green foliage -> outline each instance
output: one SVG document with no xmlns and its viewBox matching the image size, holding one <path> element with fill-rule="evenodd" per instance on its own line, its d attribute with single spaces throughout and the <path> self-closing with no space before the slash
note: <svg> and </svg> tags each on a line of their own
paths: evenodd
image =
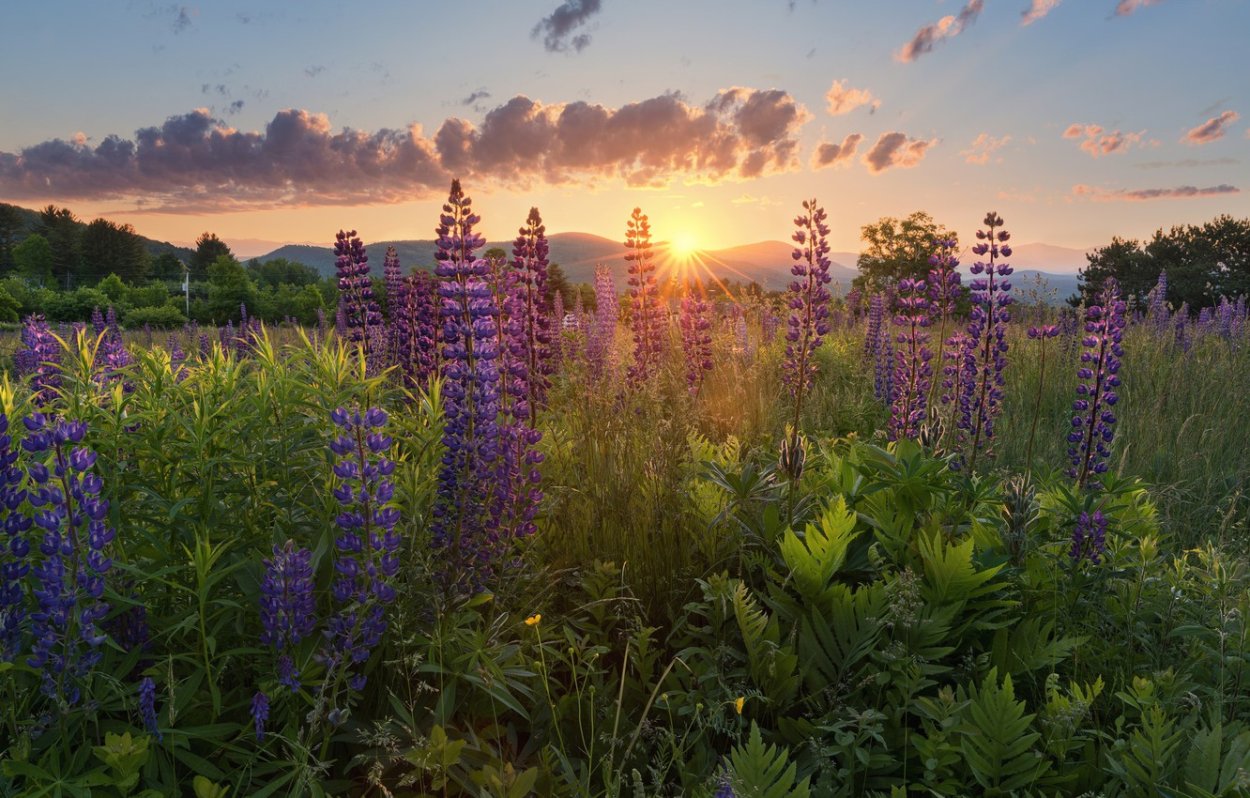
<svg viewBox="0 0 1250 798">
<path fill-rule="evenodd" d="M 126 327 L 133 329 L 137 329 L 147 325 L 157 329 L 165 329 L 178 327 L 186 323 L 187 319 L 178 308 L 168 305 L 149 307 L 137 307 L 127 311 L 123 318 L 123 322 Z"/>
<path fill-rule="evenodd" d="M 53 269 L 54 263 L 52 246 L 44 236 L 37 234 L 32 234 L 12 248 L 12 258 L 17 273 L 25 279 L 41 286 L 53 282 Z"/>
<path fill-rule="evenodd" d="M 918 210 L 904 219 L 884 217 L 874 223 L 862 226 L 861 233 L 864 244 L 857 263 L 860 276 L 855 279 L 856 286 L 873 291 L 880 291 L 896 283 L 900 278 L 925 279 L 930 267 L 928 259 L 934 250 L 934 241 L 940 239 L 958 239 L 957 234 L 935 222 L 929 214 Z"/>
<path fill-rule="evenodd" d="M 759 727 L 753 721 L 746 745 L 735 747 L 730 756 L 734 794 L 743 798 L 807 798 L 810 794 L 808 779 L 798 780 L 796 776 L 797 765 L 789 760 L 789 753 L 785 748 L 774 745 L 765 746 Z"/>
</svg>

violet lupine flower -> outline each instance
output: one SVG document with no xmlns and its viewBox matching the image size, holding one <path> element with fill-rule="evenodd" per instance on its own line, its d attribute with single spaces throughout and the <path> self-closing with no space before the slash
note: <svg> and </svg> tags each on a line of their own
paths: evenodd
<svg viewBox="0 0 1250 798">
<path fill-rule="evenodd" d="M 336 540 L 335 578 L 330 592 L 338 609 L 324 634 L 326 646 L 320 657 L 329 669 L 342 668 L 339 674 L 348 674 L 353 666 L 365 662 L 387 628 L 384 609 L 396 596 L 391 580 L 398 571 L 399 537 L 395 530 L 400 512 L 389 505 L 395 490 L 390 479 L 396 464 L 386 456 L 392 445 L 392 439 L 381 431 L 387 423 L 387 413 L 376 407 L 362 413 L 339 408 L 331 413 L 331 420 L 342 432 L 330 442 L 330 449 L 338 458 L 333 471 L 340 482 L 333 492 L 342 509 L 336 519 L 340 532 Z M 301 562 L 292 565 L 304 573 L 292 574 L 300 582 L 312 576 Z M 363 674 L 350 675 L 349 685 L 358 690 L 364 686 Z M 307 627 L 283 629 L 289 642 Z M 311 605 L 302 595 L 296 600 L 296 612 Z"/>
<path fill-rule="evenodd" d="M 313 576 L 310 550 L 295 545 L 289 538 L 283 547 L 274 544 L 272 558 L 264 560 L 265 573 L 260 590 L 260 614 L 262 625 L 261 644 L 272 646 L 279 656 L 278 665 L 279 681 L 293 691 L 300 689 L 299 672 L 295 667 L 291 651 L 304 639 L 311 635 L 316 625 Z"/>
<path fill-rule="evenodd" d="M 444 452 L 432 514 L 432 545 L 444 554 L 445 577 L 453 588 L 477 584 L 488 571 L 500 541 L 491 529 L 480 497 L 488 494 L 499 443 L 497 418 L 499 402 L 495 316 L 486 262 L 475 254 L 486 242 L 473 229 L 481 218 L 472 213 L 471 200 L 464 194 L 458 180 L 453 180 L 448 201 L 444 206 L 437 231 L 436 270 L 441 300 L 445 418 L 443 437 Z"/>
<path fill-rule="evenodd" d="M 959 261 L 955 254 L 958 243 L 956 238 L 934 240 L 935 251 L 929 257 L 930 269 L 926 281 L 929 303 L 930 326 L 936 326 L 938 349 L 936 360 L 942 365 L 948 360 L 945 350 L 948 328 L 954 317 L 958 302 L 964 292 L 958 270 Z M 937 387 L 936 382 L 931 389 L 928 401 L 932 412 L 934 393 Z"/>
<path fill-rule="evenodd" d="M 140 682 L 138 688 L 138 702 L 141 718 L 145 729 L 157 738 L 158 742 L 163 740 L 163 735 L 160 731 L 155 703 L 156 697 L 156 690 L 154 682 L 150 677 L 144 677 Z"/>
<path fill-rule="evenodd" d="M 737 798 L 733 789 L 732 782 L 726 774 L 719 782 L 713 798 Z"/>
<path fill-rule="evenodd" d="M 1160 271 L 1155 287 L 1148 294 L 1147 319 L 1157 334 L 1164 334 L 1171 323 L 1171 315 L 1167 299 L 1168 283 L 1166 271 Z"/>
<path fill-rule="evenodd" d="M 1011 285 L 1006 278 L 1014 271 L 1008 264 L 998 262 L 997 257 L 1011 257 L 1010 234 L 1000 228 L 1004 221 L 996 212 L 989 212 L 984 220 L 987 230 L 978 230 L 976 234 L 979 243 L 971 249 L 978 256 L 989 255 L 988 261 L 978 261 L 972 265 L 970 288 L 973 305 L 970 312 L 961 378 L 966 384 L 961 400 L 957 425 L 961 431 L 966 445 L 966 462 L 969 470 L 974 469 L 979 452 L 984 451 L 988 457 L 993 455 L 994 423 L 1001 410 L 1007 349 L 1006 332 L 1010 314 L 1008 309 L 1012 301 L 1009 293 Z"/>
<path fill-rule="evenodd" d="M 624 246 L 628 249 L 625 258 L 629 265 L 628 291 L 631 303 L 630 323 L 634 341 L 634 364 L 629 368 L 630 379 L 642 383 L 655 373 L 659 366 L 663 348 L 663 324 L 665 313 L 660 300 L 653 259 L 652 244 L 648 217 L 635 207 L 628 221 Z"/>
<path fill-rule="evenodd" d="M 425 386 L 438 369 L 439 303 L 437 281 L 427 272 L 419 271 L 402 279 L 392 302 L 392 326 L 395 362 L 407 388 L 414 389 Z"/>
<path fill-rule="evenodd" d="M 614 281 L 610 270 L 605 266 L 597 266 L 595 272 L 594 286 L 596 306 L 595 313 L 588 332 L 586 343 L 586 351 L 591 379 L 597 379 L 609 370 L 609 358 L 613 350 L 619 307 Z"/>
<path fill-rule="evenodd" d="M 0 541 L 0 662 L 12 662 L 20 646 L 22 620 L 25 616 L 23 582 L 31 567 L 27 561 L 30 545 L 25 535 L 33 523 L 29 517 L 18 511 L 28 494 L 22 485 L 24 475 L 17 462 L 19 452 L 14 448 L 7 415 L 0 411 L 0 511 L 3 515 L 0 527 L 4 534 Z"/>
<path fill-rule="evenodd" d="M 903 278 L 898 283 L 897 312 L 893 321 L 899 329 L 896 338 L 894 389 L 889 434 L 892 440 L 903 438 L 916 439 L 927 417 L 926 410 L 932 374 L 932 353 L 928 347 L 929 335 L 926 329 L 931 319 L 925 281 Z"/>
<path fill-rule="evenodd" d="M 553 371 L 558 370 L 563 363 L 566 354 L 565 349 L 564 323 L 565 315 L 565 305 L 563 293 L 559 291 L 554 291 L 552 299 L 552 308 L 550 325 L 551 337 L 549 361 Z"/>
<path fill-rule="evenodd" d="M 338 311 L 342 318 L 342 332 L 348 341 L 360 350 L 369 368 L 376 369 L 383 353 L 375 350 L 383 322 L 379 307 L 374 297 L 369 271 L 368 258 L 364 245 L 354 230 L 337 232 L 334 250 L 338 276 L 339 298 Z"/>
<path fill-rule="evenodd" d="M 388 245 L 384 256 L 383 269 L 383 282 L 388 305 L 389 321 L 393 324 L 395 319 L 394 302 L 403 282 L 402 266 L 396 248 Z"/>
<path fill-rule="evenodd" d="M 869 299 L 869 306 L 864 344 L 864 355 L 866 360 L 876 361 L 879 357 L 881 345 L 884 339 L 881 331 L 885 322 L 885 306 L 884 297 L 879 294 L 873 294 Z"/>
<path fill-rule="evenodd" d="M 804 214 L 794 218 L 796 229 L 791 238 L 798 246 L 792 250 L 792 274 L 796 279 L 790 282 L 788 293 L 788 305 L 791 311 L 787 325 L 785 358 L 783 380 L 795 400 L 794 429 L 798 428 L 803 394 L 809 389 L 816 372 L 814 354 L 828 332 L 830 267 L 827 216 L 824 210 L 812 199 L 803 201 Z"/>
<path fill-rule="evenodd" d="M 706 372 L 711 370 L 713 364 L 712 360 L 711 313 L 711 305 L 701 296 L 696 295 L 687 287 L 681 300 L 679 322 L 684 353 L 686 361 L 686 376 L 688 390 L 692 396 L 696 396 L 700 389 Z M 703 286 L 699 286 L 700 293 Z"/>
<path fill-rule="evenodd" d="M 1071 559 L 1077 563 L 1082 559 L 1088 559 L 1095 565 L 1099 564 L 1106 547 L 1106 532 L 1108 524 L 1108 520 L 1099 508 L 1092 514 L 1085 512 L 1080 513 L 1073 531 L 1070 552 Z"/>
<path fill-rule="evenodd" d="M 524 361 L 527 374 L 531 427 L 535 423 L 537 408 L 546 401 L 549 377 L 553 370 L 552 355 L 552 311 L 548 302 L 547 274 L 549 247 L 543 222 L 537 207 L 530 209 L 525 225 L 520 228 L 513 245 L 509 292 L 517 298 L 519 305 L 513 315 L 521 329 L 520 335 L 521 349 L 518 354 Z M 556 330 L 562 329 L 563 318 L 559 318 Z"/>
<path fill-rule="evenodd" d="M 31 387 L 35 404 L 41 406 L 53 400 L 58 394 L 61 379 L 60 356 L 60 345 L 43 316 L 38 314 L 32 314 L 25 320 L 21 335 L 21 347 L 14 356 L 18 374 L 32 376 Z"/>
<path fill-rule="evenodd" d="M 763 309 L 761 319 L 761 337 L 764 344 L 769 345 L 775 340 L 780 321 L 779 317 L 773 311 L 772 307 L 767 307 Z"/>
<path fill-rule="evenodd" d="M 263 741 L 266 733 L 266 726 L 270 713 L 270 705 L 268 696 L 264 692 L 258 691 L 253 696 L 250 712 L 253 722 L 255 737 L 257 742 Z"/>
<path fill-rule="evenodd" d="M 1068 474 L 1075 479 L 1078 487 L 1083 487 L 1091 475 L 1107 472 L 1116 419 L 1113 408 L 1118 401 L 1117 389 L 1120 385 L 1119 370 L 1123 353 L 1121 344 L 1125 322 L 1125 304 L 1120 297 L 1119 287 L 1114 278 L 1107 278 L 1100 295 L 1101 305 L 1091 305 L 1086 310 L 1085 333 L 1078 371 L 1077 399 L 1073 403 L 1072 431 L 1068 434 L 1070 466 Z"/>
<path fill-rule="evenodd" d="M 85 422 L 49 419 L 37 412 L 23 420 L 29 434 L 21 444 L 31 454 L 51 453 L 51 467 L 35 459 L 28 467 L 31 487 L 28 500 L 37 510 L 32 521 L 45 532 L 39 549 L 44 558 L 32 569 L 40 585 L 34 592 L 39 609 L 32 614 L 33 652 L 26 664 L 43 672 L 43 692 L 50 697 L 71 705 L 80 700 L 81 686 L 101 657 L 100 647 L 106 637 L 97 626 L 107 613 L 108 605 L 103 601 L 104 577 L 112 565 L 105 553 L 115 534 L 106 524 L 108 501 L 101 498 L 102 480 L 92 470 L 96 460 L 95 453 L 81 445 L 87 430 Z"/>
<path fill-rule="evenodd" d="M 878 343 L 875 348 L 874 375 L 874 397 L 886 405 L 893 405 L 895 393 L 894 387 L 895 361 L 894 341 L 889 330 L 889 320 L 885 319 L 877 329 Z M 890 293 L 877 296 L 881 301 L 882 313 L 886 313 L 884 309 L 894 300 Z"/>
<path fill-rule="evenodd" d="M 102 329 L 97 331 L 99 342 L 95 355 L 94 367 L 98 370 L 97 374 L 101 382 L 112 382 L 121 378 L 119 371 L 130 365 L 133 360 L 125 345 L 118 323 L 115 310 L 110 305 Z M 128 393 L 133 390 L 133 384 L 128 383 L 124 386 Z"/>
</svg>

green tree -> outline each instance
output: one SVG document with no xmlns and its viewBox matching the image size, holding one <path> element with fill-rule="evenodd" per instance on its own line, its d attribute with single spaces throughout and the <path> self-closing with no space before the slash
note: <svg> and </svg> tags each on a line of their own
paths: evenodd
<svg viewBox="0 0 1250 798">
<path fill-rule="evenodd" d="M 188 265 L 191 270 L 191 280 L 202 280 L 209 277 L 209 268 L 222 257 L 234 258 L 228 246 L 213 233 L 205 232 L 196 241 L 196 251 Z"/>
<path fill-rule="evenodd" d="M 552 263 L 548 266 L 547 277 L 547 293 L 549 298 L 554 298 L 556 291 L 562 295 L 564 304 L 567 309 L 571 310 L 575 299 L 574 289 L 561 266 L 556 263 Z"/>
<path fill-rule="evenodd" d="M 256 287 L 249 278 L 246 270 L 237 260 L 228 255 L 220 255 L 208 268 L 209 287 L 208 292 L 208 311 L 212 319 L 219 323 L 224 323 L 228 320 L 238 320 L 241 315 L 241 305 L 254 307 L 256 303 Z"/>
<path fill-rule="evenodd" d="M 284 284 L 299 287 L 315 284 L 321 279 L 320 273 L 315 269 L 302 263 L 282 258 L 276 258 L 263 262 L 255 258 L 247 263 L 248 276 L 260 287 L 276 287 Z"/>
<path fill-rule="evenodd" d="M 80 276 L 82 262 L 81 253 L 81 232 L 83 226 L 68 208 L 59 208 L 54 205 L 49 205 L 41 210 L 35 232 L 46 238 L 52 249 L 52 278 L 56 286 L 68 291 Z"/>
<path fill-rule="evenodd" d="M 861 234 L 865 245 L 858 259 L 859 276 L 852 282 L 856 288 L 875 292 L 891 287 L 901 278 L 924 279 L 930 269 L 929 258 L 935 250 L 934 241 L 941 239 L 959 240 L 957 234 L 937 223 L 926 212 L 918 211 L 905 218 L 883 217 L 876 222 L 862 227 Z"/>
<path fill-rule="evenodd" d="M 19 320 L 19 304 L 17 300 L 2 287 L 0 287 L 0 322 L 15 322 Z"/>
<path fill-rule="evenodd" d="M 181 281 L 184 268 L 183 262 L 173 253 L 165 252 L 153 259 L 149 271 L 149 276 L 156 279 Z"/>
<path fill-rule="evenodd" d="M 116 275 L 123 281 L 130 284 L 138 283 L 144 278 L 148 270 L 150 260 L 144 242 L 131 225 L 119 225 L 104 219 L 95 219 L 83 230 L 81 242 L 83 267 L 82 276 L 84 280 L 97 280 L 106 275 Z"/>
<path fill-rule="evenodd" d="M 30 235 L 13 249 L 13 258 L 18 274 L 42 286 L 53 282 L 54 255 L 51 244 L 43 235 L 36 233 Z"/>
<path fill-rule="evenodd" d="M 19 236 L 23 229 L 22 217 L 19 210 L 16 206 L 0 203 L 0 275 L 6 275 L 14 271 L 16 266 L 13 256 L 13 248 L 17 245 Z"/>
</svg>

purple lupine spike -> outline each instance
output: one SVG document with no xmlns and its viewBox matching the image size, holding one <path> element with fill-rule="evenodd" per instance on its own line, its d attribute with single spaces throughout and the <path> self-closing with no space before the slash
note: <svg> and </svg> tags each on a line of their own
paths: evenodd
<svg viewBox="0 0 1250 798">
<path fill-rule="evenodd" d="M 61 382 L 60 345 L 43 316 L 38 314 L 32 314 L 26 318 L 21 334 L 21 347 L 14 357 L 18 374 L 31 376 L 31 388 L 35 405 L 42 406 L 50 402 L 58 395 Z"/>
<path fill-rule="evenodd" d="M 40 548 L 43 558 L 32 570 L 40 586 L 33 592 L 39 609 L 31 615 L 34 643 L 27 665 L 42 671 L 44 693 L 53 699 L 71 705 L 78 702 L 82 688 L 102 654 L 100 648 L 107 636 L 97 626 L 109 610 L 103 599 L 104 579 L 112 564 L 106 553 L 115 533 L 106 525 L 109 501 L 101 497 L 103 482 L 93 471 L 97 455 L 82 444 L 87 428 L 84 422 L 50 418 L 36 412 L 23 421 L 28 433 L 21 446 L 31 455 L 50 454 L 48 463 L 33 458 L 27 467 L 30 480 L 29 501 L 36 511 L 32 521 L 44 531 Z"/>
<path fill-rule="evenodd" d="M 1106 535 L 1108 520 L 1099 508 L 1093 513 L 1081 512 L 1074 526 L 1069 557 L 1076 563 L 1083 559 L 1088 559 L 1095 565 L 1099 564 L 1102 556 L 1106 549 Z"/>
<path fill-rule="evenodd" d="M 561 292 L 555 291 L 552 298 L 552 308 L 550 326 L 551 333 L 550 350 L 549 360 L 553 371 L 558 370 L 565 359 L 565 340 L 564 331 L 565 303 Z"/>
<path fill-rule="evenodd" d="M 403 281 L 402 266 L 396 248 L 388 245 L 384 256 L 383 269 L 383 279 L 390 315 L 390 321 L 394 323 L 394 300 L 400 290 Z"/>
<path fill-rule="evenodd" d="M 32 525 L 31 518 L 18 510 L 28 495 L 23 486 L 24 475 L 17 463 L 19 452 L 14 448 L 7 415 L 0 411 L 0 529 L 4 533 L 0 540 L 0 662 L 12 662 L 17 655 L 21 642 L 22 625 L 25 614 L 25 595 L 23 586 L 30 567 L 28 560 L 30 544 L 26 534 Z"/>
<path fill-rule="evenodd" d="M 1165 334 L 1172 321 L 1169 305 L 1167 300 L 1168 282 L 1166 271 L 1160 271 L 1155 287 L 1148 294 L 1146 319 L 1157 335 Z"/>
<path fill-rule="evenodd" d="M 880 350 L 883 340 L 882 329 L 885 322 L 885 297 L 880 294 L 873 294 L 869 299 L 869 306 L 864 344 L 864 359 L 876 362 L 880 355 Z"/>
<path fill-rule="evenodd" d="M 962 378 L 968 389 L 962 394 L 957 426 L 963 434 L 965 461 L 969 470 L 974 469 L 979 453 L 984 452 L 987 457 L 993 457 L 994 423 L 1001 410 L 1004 393 L 1007 345 L 1006 336 L 1011 301 L 1009 277 L 1014 270 L 998 257 L 1011 257 L 1010 234 L 1002 228 L 1003 220 L 996 212 L 989 212 L 983 221 L 987 229 L 977 231 L 978 244 L 971 249 L 978 256 L 989 255 L 988 261 L 978 261 L 971 266 L 970 292 L 973 304 L 969 317 Z"/>
<path fill-rule="evenodd" d="M 439 303 L 437 283 L 428 272 L 420 271 L 403 279 L 394 295 L 392 324 L 394 353 L 394 360 L 407 388 L 411 390 L 425 386 L 438 369 Z"/>
<path fill-rule="evenodd" d="M 524 226 L 520 228 L 512 249 L 511 293 L 517 296 L 520 304 L 515 315 L 521 328 L 522 350 L 517 354 L 525 361 L 528 384 L 528 400 L 531 417 L 531 426 L 535 426 L 537 409 L 545 402 L 551 374 L 554 370 L 552 354 L 553 320 L 553 308 L 549 306 L 547 277 L 549 247 L 542 218 L 538 208 L 532 207 Z M 563 319 L 554 319 L 556 335 L 562 328 Z"/>
<path fill-rule="evenodd" d="M 927 417 L 926 410 L 932 374 L 932 353 L 928 347 L 929 335 L 926 329 L 930 321 L 930 310 L 925 281 L 904 278 L 898 283 L 897 310 L 893 323 L 899 328 L 895 341 L 897 345 L 895 353 L 894 392 L 889 433 L 892 440 L 903 438 L 916 439 Z"/>
<path fill-rule="evenodd" d="M 339 291 L 338 313 L 341 317 L 342 328 L 340 332 L 361 354 L 369 370 L 374 373 L 379 369 L 384 352 L 375 351 L 380 338 L 379 331 L 383 324 L 380 309 L 374 297 L 367 254 L 364 245 L 354 231 L 340 231 L 336 235 L 334 248 Z"/>
<path fill-rule="evenodd" d="M 754 356 L 754 348 L 750 339 L 745 314 L 741 306 L 735 304 L 732 309 L 732 321 L 733 353 L 748 361 Z"/>
<path fill-rule="evenodd" d="M 771 307 L 765 307 L 762 311 L 760 320 L 761 326 L 761 337 L 764 344 L 769 345 L 775 340 L 778 329 L 781 320 Z"/>
<path fill-rule="evenodd" d="M 157 738 L 158 742 L 163 740 L 163 735 L 160 730 L 155 702 L 156 698 L 156 689 L 154 681 L 149 677 L 144 677 L 140 682 L 138 688 L 138 702 L 141 718 L 145 729 Z"/>
<path fill-rule="evenodd" d="M 106 323 L 103 314 L 97 305 L 92 311 L 91 322 L 93 333 L 98 337 L 104 333 L 106 328 Z"/>
<path fill-rule="evenodd" d="M 686 363 L 686 374 L 688 391 L 693 396 L 697 396 L 702 385 L 705 374 L 712 369 L 711 306 L 702 295 L 703 289 L 701 284 L 696 287 L 700 295 L 695 294 L 687 284 L 681 300 L 679 322 L 682 342 Z"/>
<path fill-rule="evenodd" d="M 1084 487 L 1090 475 L 1098 475 L 1107 471 L 1116 418 L 1113 408 L 1118 402 L 1119 372 L 1123 351 L 1121 343 L 1125 324 L 1126 305 L 1120 297 L 1119 287 L 1114 278 L 1107 278 L 1099 297 L 1101 304 L 1089 306 L 1086 311 L 1085 333 L 1078 371 L 1077 399 L 1073 403 L 1072 429 L 1068 436 L 1070 467 L 1068 474 L 1075 479 L 1078 487 Z"/>
<path fill-rule="evenodd" d="M 473 228 L 481 219 L 472 212 L 471 200 L 464 194 L 458 180 L 453 180 L 449 197 L 440 217 L 435 254 L 441 304 L 445 415 L 443 438 L 444 450 L 432 516 L 432 546 L 443 555 L 444 577 L 450 589 L 476 589 L 489 573 L 502 542 L 493 536 L 480 497 L 488 495 L 499 444 L 498 416 L 499 398 L 496 319 L 486 262 L 475 254 L 486 242 Z"/>
<path fill-rule="evenodd" d="M 663 321 L 665 313 L 661 305 L 655 273 L 649 219 L 636 207 L 627 223 L 626 238 L 624 244 L 628 251 L 625 256 L 629 270 L 630 324 L 634 341 L 634 362 L 629 370 L 631 381 L 644 382 L 658 370 L 663 350 Z"/>
<path fill-rule="evenodd" d="M 266 726 L 270 712 L 270 704 L 268 696 L 264 692 L 258 691 L 253 696 L 250 713 L 252 718 L 256 742 L 262 742 L 266 733 Z"/>
<path fill-rule="evenodd" d="M 586 340 L 586 352 L 591 378 L 596 380 L 609 372 L 611 365 L 610 358 L 613 352 L 619 307 L 619 303 L 612 274 L 606 266 L 596 266 L 594 285 L 596 306 L 594 315 Z"/>
<path fill-rule="evenodd" d="M 283 547 L 274 546 L 272 558 L 264 560 L 265 572 L 260 591 L 260 614 L 262 625 L 261 643 L 273 647 L 279 656 L 279 681 L 295 692 L 300 688 L 299 673 L 294 667 L 291 650 L 312 633 L 316 623 L 316 611 L 313 593 L 312 552 L 296 545 L 289 538 Z"/>
<path fill-rule="evenodd" d="M 936 339 L 938 346 L 936 359 L 939 364 L 945 364 L 949 358 L 945 350 L 949 328 L 955 315 L 957 304 L 963 293 L 960 274 L 957 270 L 959 261 L 955 254 L 959 242 L 954 238 L 934 240 L 934 251 L 929 258 L 930 268 L 926 282 L 929 302 L 929 326 L 937 328 Z M 930 413 L 934 413 L 934 394 L 938 386 L 935 380 L 928 401 Z"/>
<path fill-rule="evenodd" d="M 783 444 L 781 461 L 792 483 L 797 483 L 802 473 L 804 447 L 800 434 L 803 400 L 818 370 L 813 356 L 830 330 L 828 318 L 830 295 L 827 285 L 831 282 L 829 253 L 827 215 L 814 198 L 802 202 L 803 213 L 794 219 L 796 230 L 791 236 L 796 245 L 793 250 L 791 272 L 795 279 L 790 283 L 787 296 L 791 312 L 787 323 L 785 359 L 783 365 L 783 380 L 794 402 L 790 435 Z"/>
<path fill-rule="evenodd" d="M 125 345 L 114 308 L 109 306 L 103 329 L 97 332 L 99 341 L 93 366 L 96 372 L 95 377 L 101 383 L 114 382 L 123 378 L 121 371 L 132 363 L 132 357 Z M 132 383 L 123 383 L 127 394 L 135 388 Z"/>
<path fill-rule="evenodd" d="M 337 611 L 329 619 L 318 659 L 327 666 L 327 681 L 336 685 L 345 679 L 351 690 L 362 689 L 365 676 L 357 670 L 381 640 L 387 627 L 385 608 L 397 596 L 392 582 L 399 569 L 398 551 L 400 540 L 395 528 L 400 514 L 391 504 L 395 490 L 391 479 L 396 463 L 388 457 L 393 440 L 383 432 L 388 416 L 380 408 L 372 408 L 363 413 L 339 408 L 330 415 L 339 432 L 329 445 L 337 459 L 333 469 L 339 483 L 332 493 L 342 509 L 335 520 L 340 532 L 336 538 L 335 577 L 330 591 Z M 276 617 L 273 629 L 293 645 L 308 627 L 289 624 L 295 616 Z M 310 607 L 303 594 L 302 581 L 312 579 L 300 553 L 301 562 L 292 563 L 292 574 L 301 584 L 296 606 Z M 299 674 L 288 671 L 279 675 L 289 684 L 296 681 Z"/>
</svg>

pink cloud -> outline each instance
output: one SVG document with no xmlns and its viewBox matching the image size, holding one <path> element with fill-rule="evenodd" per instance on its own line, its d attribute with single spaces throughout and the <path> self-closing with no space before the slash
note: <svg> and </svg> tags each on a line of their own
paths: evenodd
<svg viewBox="0 0 1250 798">
<path fill-rule="evenodd" d="M 957 36 L 963 32 L 967 26 L 974 22 L 983 9 L 984 0 L 969 0 L 957 15 L 949 15 L 932 24 L 922 26 L 908 43 L 895 53 L 895 60 L 906 63 L 914 61 L 921 55 L 930 52 L 937 43 Z"/>
<path fill-rule="evenodd" d="M 564 184 L 614 180 L 637 186 L 657 186 L 679 179 L 713 184 L 799 169 L 797 133 L 811 115 L 785 91 L 729 88 L 702 105 L 693 105 L 677 94 L 667 94 L 614 108 L 583 102 L 547 105 L 519 95 L 487 112 L 480 125 L 456 117 L 445 119 L 431 137 L 415 124 L 401 130 L 333 130 L 328 116 L 299 109 L 280 110 L 262 131 L 244 132 L 227 126 L 203 109 L 168 118 L 161 126 L 139 129 L 132 140 L 110 135 L 92 148 L 85 136 L 49 140 L 12 153 L 0 152 L 0 196 L 11 198 L 141 198 L 144 206 L 166 209 L 197 209 L 352 203 L 392 203 L 439 195 L 453 175 L 498 185 Z"/>
<path fill-rule="evenodd" d="M 1056 7 L 1060 4 L 1061 0 L 1032 0 L 1029 8 L 1022 12 L 1022 17 L 1021 26 L 1027 26 L 1043 18 L 1047 15 Z"/>
<path fill-rule="evenodd" d="M 860 133 L 854 133 L 847 136 L 840 145 L 826 141 L 819 144 L 813 157 L 812 166 L 816 169 L 849 164 L 863 138 Z"/>
<path fill-rule="evenodd" d="M 970 148 L 959 153 L 965 157 L 966 162 L 970 164 L 983 165 L 988 164 L 994 153 L 1010 142 L 1011 136 L 995 137 L 987 133 L 982 133 L 971 143 Z"/>
<path fill-rule="evenodd" d="M 1233 110 L 1228 110 L 1200 125 L 1189 130 L 1181 140 L 1193 145 L 1200 145 L 1209 143 L 1219 139 L 1225 135 L 1226 129 L 1239 119 L 1239 114 Z"/>
<path fill-rule="evenodd" d="M 864 105 L 871 105 L 871 111 L 875 112 L 880 106 L 880 101 L 875 99 L 870 91 L 863 89 L 855 89 L 845 86 L 845 82 L 841 80 L 835 80 L 825 96 L 828 113 L 834 116 L 848 113 Z"/>
<path fill-rule="evenodd" d="M 870 150 L 862 158 L 871 173 L 879 173 L 891 167 L 910 168 L 919 164 L 930 148 L 938 143 L 938 139 L 926 140 L 911 138 L 901 132 L 889 132 L 881 135 Z"/>
<path fill-rule="evenodd" d="M 1073 123 L 1063 133 L 1064 139 L 1083 139 L 1079 148 L 1095 158 L 1102 156 L 1125 151 L 1134 146 L 1144 146 L 1145 131 L 1124 133 L 1119 130 L 1109 132 L 1097 124 L 1082 125 Z"/>
<path fill-rule="evenodd" d="M 1073 185 L 1072 194 L 1075 196 L 1088 198 L 1095 201 L 1144 201 L 1158 199 L 1181 199 L 1220 196 L 1240 193 L 1240 188 L 1226 184 L 1209 187 L 1182 186 L 1171 188 L 1158 188 L 1131 190 L 1121 189 L 1105 189 L 1084 184 Z"/>
<path fill-rule="evenodd" d="M 1133 13 L 1140 8 L 1156 5 L 1163 0 L 1120 0 L 1117 4 L 1114 12 L 1116 16 L 1127 16 Z"/>
</svg>

